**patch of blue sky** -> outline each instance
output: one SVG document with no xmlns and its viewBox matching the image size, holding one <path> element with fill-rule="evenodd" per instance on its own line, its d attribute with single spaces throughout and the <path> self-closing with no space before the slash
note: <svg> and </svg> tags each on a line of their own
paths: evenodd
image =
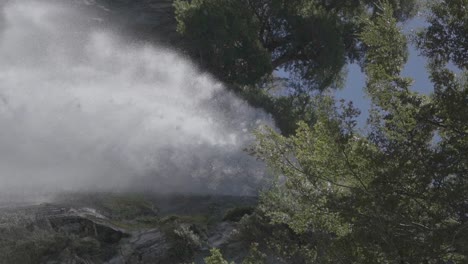
<svg viewBox="0 0 468 264">
<path fill-rule="evenodd" d="M 361 114 L 357 119 L 359 128 L 365 129 L 371 106 L 370 100 L 365 91 L 366 77 L 358 64 L 349 64 L 347 67 L 347 76 L 344 88 L 334 91 L 334 95 L 338 102 L 342 99 L 353 102 L 355 107 L 361 110 Z M 428 95 L 433 92 L 433 86 L 430 80 L 429 74 L 427 70 L 427 58 L 422 56 L 414 44 L 410 40 L 408 47 L 409 55 L 408 60 L 402 72 L 402 77 L 409 77 L 413 79 L 412 91 Z M 409 39 L 417 32 L 427 26 L 427 23 L 423 13 L 421 13 L 405 24 L 402 29 Z M 281 68 L 274 73 L 279 77 L 288 77 L 288 73 Z M 448 64 L 448 68 L 455 72 L 461 72 L 458 68 L 452 64 Z"/>
<path fill-rule="evenodd" d="M 345 86 L 343 89 L 335 91 L 334 95 L 338 100 L 343 99 L 353 102 L 355 107 L 361 110 L 361 114 L 358 119 L 358 126 L 361 128 L 365 128 L 371 106 L 370 100 L 365 91 L 366 76 L 361 70 L 360 66 L 356 64 L 350 64 L 348 67 L 348 73 Z M 433 90 L 426 67 L 427 63 L 427 59 L 423 56 L 420 53 L 415 46 L 410 42 L 408 49 L 409 49 L 409 56 L 408 61 L 402 72 L 402 76 L 413 78 L 413 83 L 412 90 L 425 94 L 430 94 Z M 426 25 L 426 22 L 422 16 L 418 16 L 404 25 L 403 32 L 409 36 L 422 28 Z"/>
</svg>

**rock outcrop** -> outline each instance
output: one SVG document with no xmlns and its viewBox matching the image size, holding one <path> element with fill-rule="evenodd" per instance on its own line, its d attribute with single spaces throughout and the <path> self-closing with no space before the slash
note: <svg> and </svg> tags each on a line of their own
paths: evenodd
<svg viewBox="0 0 468 264">
<path fill-rule="evenodd" d="M 61 196 L 59 202 L 30 206 L 0 209 L 0 263 L 73 263 L 80 264 L 103 263 L 115 264 L 136 263 L 203 263 L 203 258 L 207 256 L 211 247 L 225 248 L 234 255 L 241 256 L 246 253 L 236 240 L 238 223 L 224 220 L 224 215 L 230 208 L 255 204 L 255 199 L 236 197 L 184 196 L 162 197 L 145 197 L 126 195 L 101 194 L 95 195 L 74 196 L 72 200 Z"/>
</svg>

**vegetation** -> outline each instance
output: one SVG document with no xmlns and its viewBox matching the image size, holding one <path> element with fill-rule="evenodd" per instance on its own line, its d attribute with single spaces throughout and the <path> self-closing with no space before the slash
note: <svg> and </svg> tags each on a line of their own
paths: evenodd
<svg viewBox="0 0 468 264">
<path fill-rule="evenodd" d="M 258 244 L 254 243 L 253 243 L 250 249 L 249 255 L 247 255 L 245 259 L 242 262 L 242 264 L 265 264 L 266 259 L 266 255 L 262 253 L 258 250 Z M 204 260 L 206 264 L 234 264 L 234 262 L 229 262 L 225 260 L 220 250 L 216 248 L 214 248 L 210 250 L 210 256 L 206 257 Z"/>
<path fill-rule="evenodd" d="M 239 207 L 226 211 L 223 220 L 233 222 L 240 227 L 238 238 L 249 253 L 241 263 L 267 263 L 271 259 L 283 263 L 466 263 L 468 259 L 468 77 L 467 69 L 468 0 L 431 0 L 427 27 L 413 37 L 421 53 L 429 59 L 428 69 L 434 93 L 425 95 L 414 92 L 412 79 L 402 76 L 401 72 L 408 58 L 407 37 L 402 34 L 401 23 L 414 15 L 418 1 L 388 1 L 242 0 L 177 0 L 175 4 L 178 31 L 188 44 L 185 48 L 189 55 L 254 106 L 262 108 L 273 115 L 281 133 L 266 127 L 256 132 L 257 142 L 250 150 L 252 154 L 265 161 L 276 176 L 270 189 L 263 193 L 257 208 Z M 171 257 L 190 262 L 195 252 L 206 246 L 206 231 L 214 218 L 193 216 L 189 217 L 168 216 L 156 221 L 171 242 Z M 351 102 L 337 102 L 324 91 L 341 87 L 346 65 L 358 62 L 367 78 L 365 89 L 372 103 L 367 132 L 357 127 L 356 119 L 360 113 Z M 209 264 L 229 264 L 231 260 L 226 248 L 211 249 L 211 255 L 203 260 Z M 115 207 L 123 219 L 132 219 L 134 214 L 139 215 L 149 207 L 144 204 L 135 213 L 121 201 Z M 277 71 L 285 72 L 279 79 Z"/>
<path fill-rule="evenodd" d="M 428 68 L 435 92 L 427 96 L 411 91 L 412 79 L 399 76 L 407 57 L 406 38 L 401 33 L 391 5 L 384 2 L 374 17 L 361 18 L 363 31 L 358 35 L 366 50 L 363 65 L 367 78 L 367 92 L 373 103 L 368 133 L 359 133 L 355 119 L 359 112 L 351 103 L 336 107 L 333 99 L 326 96 L 317 97 L 317 121 L 312 127 L 301 122 L 295 135 L 287 138 L 267 128 L 257 133 L 258 140 L 252 151 L 278 173 L 278 178 L 274 187 L 263 195 L 258 210 L 257 221 L 250 225 L 261 231 L 278 228 L 276 234 L 284 232 L 283 237 L 293 237 L 285 240 L 270 238 L 265 247 L 272 249 L 285 249 L 286 253 L 276 250 L 288 264 L 288 257 L 295 256 L 294 263 L 464 263 L 468 261 L 468 135 L 468 89 L 466 61 L 462 58 L 467 54 L 466 30 L 468 1 L 437 1 L 431 5 L 432 11 L 428 28 L 418 35 L 417 41 L 423 52 L 431 60 Z M 445 66 L 450 63 L 458 67 L 459 76 Z"/>
<path fill-rule="evenodd" d="M 223 258 L 222 254 L 219 249 L 214 248 L 214 249 L 211 250 L 211 254 L 210 256 L 205 258 L 204 260 L 206 264 L 231 264 Z"/>
<path fill-rule="evenodd" d="M 129 232 L 137 230 L 159 231 L 170 262 L 191 262 L 197 253 L 208 264 L 232 264 L 226 245 L 211 249 L 210 256 L 206 256 L 207 247 L 218 246 L 208 238 L 216 239 L 235 229 L 237 233 L 235 244 L 241 241 L 243 264 L 268 263 L 272 258 L 279 263 L 356 263 L 444 264 L 468 263 L 468 0 L 431 0 L 427 27 L 413 37 L 420 52 L 430 60 L 427 68 L 434 91 L 428 95 L 413 92 L 413 79 L 402 76 L 401 72 L 408 58 L 407 37 L 402 34 L 401 23 L 413 15 L 417 1 L 255 0 L 177 0 L 175 4 L 178 30 L 189 43 L 188 52 L 215 75 L 230 84 L 233 89 L 254 105 L 265 109 L 273 115 L 282 133 L 266 126 L 256 132 L 257 142 L 249 149 L 252 154 L 264 161 L 275 175 L 269 189 L 263 192 L 257 206 L 251 208 L 252 202 L 237 203 L 226 199 L 197 198 L 201 207 L 196 207 L 193 197 L 172 198 L 169 205 L 136 195 L 107 195 L 84 202 L 62 201 L 78 208 L 86 208 L 88 202 L 105 215 L 105 225 L 116 225 Z M 0 226 L 0 263 L 35 263 L 57 259 L 70 259 L 101 262 L 114 256 L 118 248 L 104 244 L 84 228 L 78 234 L 44 224 L 31 214 L 12 226 Z M 366 76 L 366 91 L 372 103 L 367 132 L 358 128 L 356 119 L 361 113 L 351 102 L 338 102 L 326 93 L 316 93 L 341 86 L 344 66 L 351 62 L 359 62 Z M 288 73 L 280 85 L 274 75 L 276 69 Z M 287 87 L 287 91 L 273 91 L 275 85 Z M 15 215 L 0 222 L 5 223 L 20 218 Z M 93 216 L 83 216 L 92 223 Z"/>
<path fill-rule="evenodd" d="M 468 1 L 464 0 L 455 0 L 453 1 L 435 1 L 431 7 L 431 12 L 429 16 L 429 26 L 419 34 L 417 41 L 419 47 L 426 56 L 431 58 L 438 66 L 443 66 L 443 64 L 450 62 L 462 69 L 468 68 L 468 54 L 466 47 L 468 40 L 468 23 L 467 25 L 468 16 L 467 11 Z"/>
<path fill-rule="evenodd" d="M 69 234 L 52 230 L 35 228 L 33 231 L 20 225 L 13 225 L 7 228 L 3 226 L 1 230 L 2 236 L 0 240 L 0 263 L 57 263 L 53 261 L 65 262 L 70 260 L 81 261 L 77 263 L 100 263 L 111 258 L 117 254 L 116 248 L 106 244 L 93 237 L 81 237 L 75 234 Z"/>
<path fill-rule="evenodd" d="M 217 77 L 230 84 L 233 89 L 255 106 L 263 108 L 274 116 L 280 129 L 287 135 L 294 133 L 298 121 L 303 120 L 311 124 L 316 121 L 312 113 L 311 96 L 313 92 L 341 86 L 345 67 L 348 63 L 362 61 L 366 51 L 357 35 L 362 29 L 360 17 L 364 15 L 372 16 L 378 12 L 378 5 L 373 1 L 324 1 L 302 0 L 199 0 L 190 1 L 177 0 L 175 4 L 178 31 L 188 43 L 186 48 L 189 54 Z M 391 3 L 395 11 L 393 15 L 401 22 L 415 13 L 416 0 L 407 1 L 393 0 Z M 272 93 L 272 78 L 275 70 L 285 71 L 287 91 Z"/>
<path fill-rule="evenodd" d="M 190 263 L 201 260 L 208 254 L 211 247 L 216 246 L 224 249 L 231 243 L 235 246 L 226 255 L 261 259 L 263 255 L 253 247 L 249 252 L 249 247 L 237 246 L 239 241 L 231 241 L 231 234 L 240 224 L 223 220 L 223 216 L 230 215 L 234 218 L 241 217 L 246 213 L 251 213 L 258 199 L 226 196 L 166 195 L 123 193 L 69 193 L 60 195 L 50 203 L 16 208 L 8 208 L 0 210 L 0 263 L 103 263 L 119 259 L 127 263 Z M 158 208 L 156 214 L 153 208 Z"/>
</svg>

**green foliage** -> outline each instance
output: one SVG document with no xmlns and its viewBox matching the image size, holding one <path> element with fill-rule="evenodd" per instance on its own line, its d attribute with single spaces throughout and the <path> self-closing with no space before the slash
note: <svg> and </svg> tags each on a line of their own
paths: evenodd
<svg viewBox="0 0 468 264">
<path fill-rule="evenodd" d="M 56 263 L 53 261 L 60 261 L 60 263 L 64 263 L 68 261 L 78 260 L 91 263 L 100 263 L 108 260 L 117 254 L 116 248 L 108 244 L 99 242 L 96 238 L 88 237 L 81 237 L 71 234 L 67 234 L 50 230 L 37 228 L 30 230 L 26 227 L 18 226 L 1 229 L 2 236 L 0 240 L 0 263 L 20 263 L 24 264 L 45 263 Z"/>
<path fill-rule="evenodd" d="M 178 32 L 188 39 L 198 59 L 219 77 L 231 83 L 240 84 L 255 84 L 264 76 L 281 67 L 300 80 L 302 84 L 320 90 L 336 84 L 347 58 L 356 59 L 358 55 L 358 42 L 354 34 L 360 26 L 355 16 L 367 14 L 369 9 L 376 10 L 375 4 L 371 1 L 362 3 L 351 1 L 332 1 L 324 2 L 300 0 L 266 0 L 258 1 L 240 0 L 201 0 L 187 1 L 177 0 L 175 4 Z M 392 1 L 393 5 L 401 12 L 398 18 L 403 19 L 414 12 L 415 1 Z"/>
<path fill-rule="evenodd" d="M 243 260 L 242 264 L 265 264 L 266 262 L 266 254 L 262 253 L 259 249 L 259 244 L 257 243 L 252 243 L 249 253 L 249 255 Z"/>
<path fill-rule="evenodd" d="M 275 258 L 281 263 L 310 263 L 315 257 L 317 247 L 325 249 L 329 247 L 324 238 L 326 237 L 320 237 L 310 232 L 306 232 L 299 234 L 294 232 L 288 225 L 272 223 L 262 210 L 257 210 L 254 214 L 248 217 L 244 217 L 241 221 L 239 237 L 243 244 L 247 245 L 251 244 L 256 248 L 251 248 L 250 255 L 243 261 L 248 262 L 253 254 L 255 260 L 260 262 L 265 261 L 265 255 L 269 255 L 269 259 Z"/>
<path fill-rule="evenodd" d="M 254 82 L 273 70 L 269 64 L 270 56 L 262 46 L 257 37 L 257 33 L 260 27 L 259 23 L 249 12 L 242 1 L 226 0 L 228 1 L 208 0 L 196 0 L 191 2 L 179 1 L 175 1 L 176 14 L 176 18 L 178 22 L 178 32 L 184 35 L 190 42 L 193 47 L 192 53 L 194 53 L 203 65 L 207 66 L 215 75 L 230 83 L 246 84 Z"/>
<path fill-rule="evenodd" d="M 422 52 L 436 63 L 442 66 L 449 62 L 451 62 L 462 69 L 467 69 L 468 65 L 468 0 L 436 0 L 431 5 L 431 11 L 428 20 L 430 24 L 426 29 L 418 34 L 417 43 Z"/>
<path fill-rule="evenodd" d="M 254 107 L 261 108 L 272 115 L 274 118 L 276 126 L 281 130 L 282 134 L 287 135 L 293 134 L 297 128 L 297 124 L 300 120 L 310 125 L 315 122 L 315 115 L 314 111 L 315 107 L 313 104 L 311 95 L 306 93 L 298 92 L 283 96 L 274 96 L 270 94 L 266 90 L 254 88 L 245 85 L 243 88 L 236 91 L 241 97 L 245 99 L 248 103 Z"/>
<path fill-rule="evenodd" d="M 377 89 L 379 85 L 378 82 L 385 81 L 390 81 L 401 72 L 403 65 L 406 63 L 408 55 L 407 48 L 407 41 L 404 35 L 400 33 L 401 29 L 396 26 L 397 21 L 388 10 L 383 10 L 375 19 L 363 18 L 363 30 L 359 35 L 367 49 L 364 64 L 365 70 L 368 77 L 368 81 L 376 82 L 378 83 L 368 83 L 368 88 L 373 89 Z M 369 94 L 376 94 L 373 90 Z"/>
<path fill-rule="evenodd" d="M 329 88 L 337 88 L 343 85 L 345 67 L 347 63 L 362 60 L 365 52 L 358 37 L 363 25 L 360 17 L 367 17 L 373 20 L 382 8 L 374 1 L 357 1 L 273 0 L 195 0 L 191 1 L 177 0 L 175 6 L 178 31 L 187 42 L 186 49 L 189 54 L 218 78 L 230 84 L 232 88 L 256 107 L 260 107 L 273 115 L 278 126 L 286 136 L 293 133 L 299 120 L 303 120 L 310 124 L 314 122 L 313 107 L 310 103 L 311 94 L 315 91 L 323 91 Z M 416 0 L 394 0 L 390 2 L 396 11 L 389 15 L 394 20 L 403 21 L 414 14 Z M 287 74 L 287 91 L 281 96 L 273 96 L 268 91 L 271 85 L 267 82 L 276 70 L 284 70 Z"/>
<path fill-rule="evenodd" d="M 234 263 L 230 263 L 224 259 L 220 250 L 215 248 L 214 248 L 210 250 L 211 254 L 210 256 L 205 258 L 204 260 L 206 264 L 232 264 Z"/>
<path fill-rule="evenodd" d="M 169 236 L 171 243 L 171 249 L 169 255 L 171 255 L 173 260 L 186 261 L 191 260 L 196 251 L 202 246 L 202 243 L 199 235 L 194 232 L 195 228 L 196 227 L 185 224 L 181 224 L 175 228 Z"/>
<path fill-rule="evenodd" d="M 410 91 L 412 81 L 399 75 L 407 57 L 406 38 L 400 33 L 391 4 L 383 1 L 372 20 L 362 19 L 362 32 L 359 36 L 366 50 L 364 68 L 367 75 L 367 91 L 372 101 L 372 112 L 369 121 L 369 131 L 366 135 L 357 130 L 355 118 L 360 112 L 350 104 L 336 107 L 333 99 L 323 96 L 317 98 L 316 122 L 312 127 L 301 122 L 294 136 L 285 137 L 266 127 L 257 133 L 257 143 L 251 151 L 264 160 L 279 177 L 270 191 L 263 194 L 259 208 L 260 223 L 247 225 L 256 238 L 270 234 L 267 246 L 285 259 L 289 256 L 303 257 L 293 263 L 450 263 L 463 263 L 468 261 L 468 201 L 468 81 L 466 70 L 459 77 L 441 64 L 433 60 L 429 68 L 435 92 L 427 96 Z M 444 55 L 457 63 L 457 45 L 446 50 Z M 457 15 L 460 11 L 447 5 L 443 9 L 450 13 L 445 18 Z M 434 31 L 425 30 L 427 40 L 439 37 Z M 464 36 L 450 35 L 460 44 Z M 459 27 L 466 27 L 466 20 L 461 20 Z M 428 28 L 436 26 L 439 20 L 431 23 Z M 427 49 L 427 51 L 445 52 L 440 50 Z M 434 60 L 445 57 L 437 55 Z M 279 230 L 285 233 L 279 237 Z M 301 239 L 305 236 L 312 239 Z"/>
<path fill-rule="evenodd" d="M 40 234 L 36 233 L 34 237 L 29 238 L 17 237 L 13 240 L 7 239 L 4 231 L 3 238 L 0 242 L 0 263 L 40 263 L 44 256 L 52 256 L 57 255 L 66 248 L 68 243 L 70 242 L 69 238 L 59 234 Z"/>
<path fill-rule="evenodd" d="M 168 254 L 171 262 L 184 263 L 191 261 L 196 251 L 200 249 L 203 246 L 206 239 L 206 226 L 208 221 L 207 217 L 201 215 L 193 216 L 184 216 L 170 215 L 172 216 L 167 216 L 161 219 L 160 223 L 160 227 L 167 237 L 170 245 L 170 249 Z"/>
</svg>

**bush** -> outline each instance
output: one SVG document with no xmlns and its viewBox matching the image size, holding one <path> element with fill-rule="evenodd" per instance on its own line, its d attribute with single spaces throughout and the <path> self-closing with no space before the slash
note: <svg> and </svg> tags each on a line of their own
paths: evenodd
<svg viewBox="0 0 468 264">
<path fill-rule="evenodd" d="M 219 249 L 214 248 L 210 250 L 211 254 L 210 256 L 205 258 L 204 260 L 206 264 L 233 264 L 235 263 L 230 263 L 223 258 L 222 254 Z"/>
</svg>

